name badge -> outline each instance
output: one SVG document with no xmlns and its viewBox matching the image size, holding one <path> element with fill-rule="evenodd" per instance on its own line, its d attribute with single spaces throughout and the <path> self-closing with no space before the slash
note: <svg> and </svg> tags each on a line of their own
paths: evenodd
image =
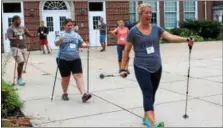
<svg viewBox="0 0 223 128">
<path fill-rule="evenodd" d="M 120 40 L 123 41 L 126 39 L 122 37 L 121 36 Z"/>
<path fill-rule="evenodd" d="M 75 49 L 76 49 L 76 44 L 70 44 L 70 48 Z"/>
<path fill-rule="evenodd" d="M 20 40 L 23 40 L 23 36 L 21 34 L 19 37 Z"/>
<path fill-rule="evenodd" d="M 155 51 L 153 46 L 149 47 L 146 48 L 147 54 L 151 54 L 155 52 Z"/>
</svg>

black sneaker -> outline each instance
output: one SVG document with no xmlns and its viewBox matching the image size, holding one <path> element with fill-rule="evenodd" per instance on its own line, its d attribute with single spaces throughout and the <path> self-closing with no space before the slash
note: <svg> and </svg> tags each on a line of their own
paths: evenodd
<svg viewBox="0 0 223 128">
<path fill-rule="evenodd" d="M 65 92 L 62 96 L 62 99 L 65 101 L 69 100 L 68 94 L 66 93 Z"/>
<path fill-rule="evenodd" d="M 51 54 L 51 52 L 48 52 L 48 54 Z"/>
<path fill-rule="evenodd" d="M 101 49 L 100 52 L 104 52 L 105 50 L 106 49 Z"/>
<path fill-rule="evenodd" d="M 44 51 L 43 54 L 46 54 Z"/>
<path fill-rule="evenodd" d="M 84 103 L 88 101 L 92 96 L 91 94 L 85 93 L 84 94 L 82 97 L 82 102 Z"/>
</svg>

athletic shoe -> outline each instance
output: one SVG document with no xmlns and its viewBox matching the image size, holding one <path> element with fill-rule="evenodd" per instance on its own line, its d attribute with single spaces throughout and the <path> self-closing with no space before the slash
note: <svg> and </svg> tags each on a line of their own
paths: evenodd
<svg viewBox="0 0 223 128">
<path fill-rule="evenodd" d="M 163 128 L 165 126 L 164 122 L 160 121 L 162 122 L 156 122 L 153 126 L 153 127 L 158 128 Z"/>
<path fill-rule="evenodd" d="M 143 118 L 143 124 L 147 126 L 148 127 L 159 128 L 163 128 L 165 126 L 164 122 L 154 122 L 156 123 L 152 125 L 147 118 Z"/>
<path fill-rule="evenodd" d="M 91 94 L 85 93 L 84 93 L 82 97 L 82 102 L 84 103 L 88 101 L 92 96 Z"/>
<path fill-rule="evenodd" d="M 65 93 L 62 95 L 62 99 L 65 101 L 68 101 L 69 99 L 68 95 L 69 94 Z"/>
<path fill-rule="evenodd" d="M 143 120 L 143 125 L 148 126 L 146 127 L 151 127 L 151 124 L 148 119 L 144 117 Z"/>
<path fill-rule="evenodd" d="M 21 86 L 24 85 L 25 85 L 25 84 L 22 78 L 18 78 L 17 80 L 17 84 Z"/>
</svg>

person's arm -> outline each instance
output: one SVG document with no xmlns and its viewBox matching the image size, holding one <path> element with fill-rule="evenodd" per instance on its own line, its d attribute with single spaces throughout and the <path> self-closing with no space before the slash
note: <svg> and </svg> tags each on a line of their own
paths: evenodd
<svg viewBox="0 0 223 128">
<path fill-rule="evenodd" d="M 132 46 L 135 41 L 134 36 L 135 33 L 134 30 L 132 30 L 128 33 L 127 37 L 127 41 L 125 45 L 125 49 L 124 49 L 121 65 L 121 71 L 120 75 L 123 77 L 125 77 L 126 73 L 126 67 L 128 66 L 129 56 Z"/>
<path fill-rule="evenodd" d="M 84 41 L 80 35 L 78 35 L 78 44 L 80 48 L 89 48 L 90 47 L 90 43 L 86 42 L 88 41 L 84 42 Z"/>
<path fill-rule="evenodd" d="M 56 38 L 56 41 L 55 39 L 54 43 L 56 46 L 60 46 L 60 45 L 63 41 L 64 40 L 64 36 L 59 36 L 59 34 Z M 62 35 L 62 34 L 61 33 L 61 35 Z"/>
<path fill-rule="evenodd" d="M 105 24 L 99 29 L 102 30 L 106 30 L 106 24 Z"/>
<path fill-rule="evenodd" d="M 169 32 L 164 31 L 161 36 L 163 38 L 169 41 L 170 42 L 187 42 L 189 46 L 192 46 L 194 42 L 192 38 L 188 38 L 182 37 L 168 33 Z"/>
<path fill-rule="evenodd" d="M 187 42 L 187 38 L 182 37 L 175 35 L 172 34 L 166 31 L 164 31 L 161 36 L 161 38 L 168 40 L 170 42 Z"/>
<path fill-rule="evenodd" d="M 34 37 L 34 35 L 30 33 L 28 29 L 24 28 L 25 32 L 25 36 L 26 35 L 29 37 Z"/>
<path fill-rule="evenodd" d="M 124 71 L 125 71 L 125 70 L 128 65 L 127 66 L 129 59 L 129 54 L 131 50 L 132 46 L 132 43 L 126 42 L 125 47 L 123 54 L 121 65 L 121 70 Z"/>
<path fill-rule="evenodd" d="M 82 44 L 81 42 L 80 48 L 89 48 L 90 47 L 90 43 L 84 42 Z"/>
<path fill-rule="evenodd" d="M 14 37 L 13 34 L 13 30 L 10 28 L 8 28 L 7 33 L 7 37 L 10 41 L 17 40 L 20 38 L 18 37 Z"/>
<path fill-rule="evenodd" d="M 116 28 L 112 31 L 109 32 L 114 35 L 117 33 L 118 29 L 119 28 Z"/>
</svg>

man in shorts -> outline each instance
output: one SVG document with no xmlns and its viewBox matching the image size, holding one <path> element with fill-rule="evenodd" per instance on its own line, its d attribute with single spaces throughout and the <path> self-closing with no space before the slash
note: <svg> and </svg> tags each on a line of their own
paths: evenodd
<svg viewBox="0 0 223 128">
<path fill-rule="evenodd" d="M 106 24 L 104 22 L 102 17 L 100 17 L 99 22 L 100 20 L 100 24 L 98 29 L 100 30 L 100 41 L 102 48 L 100 51 L 101 52 L 105 51 L 106 43 L 105 44 L 106 36 Z"/>
<path fill-rule="evenodd" d="M 21 21 L 20 17 L 16 15 L 17 16 L 13 16 L 12 20 L 13 24 L 7 29 L 7 36 L 10 41 L 10 45 L 12 53 L 12 55 L 17 63 L 18 63 L 17 71 L 18 73 L 17 84 L 19 85 L 23 85 L 25 84 L 22 78 L 22 76 L 23 66 L 26 60 L 27 56 L 27 50 L 25 40 L 25 35 L 31 37 L 33 37 L 33 33 L 32 35 L 25 27 L 21 26 L 20 27 Z"/>
<path fill-rule="evenodd" d="M 40 27 L 38 29 L 38 34 L 40 39 L 40 43 L 41 49 L 43 52 L 44 55 L 45 53 L 45 51 L 44 44 L 46 47 L 49 55 L 50 53 L 50 52 L 47 39 L 48 32 L 48 28 L 44 26 L 44 21 L 41 21 L 40 23 Z"/>
</svg>

